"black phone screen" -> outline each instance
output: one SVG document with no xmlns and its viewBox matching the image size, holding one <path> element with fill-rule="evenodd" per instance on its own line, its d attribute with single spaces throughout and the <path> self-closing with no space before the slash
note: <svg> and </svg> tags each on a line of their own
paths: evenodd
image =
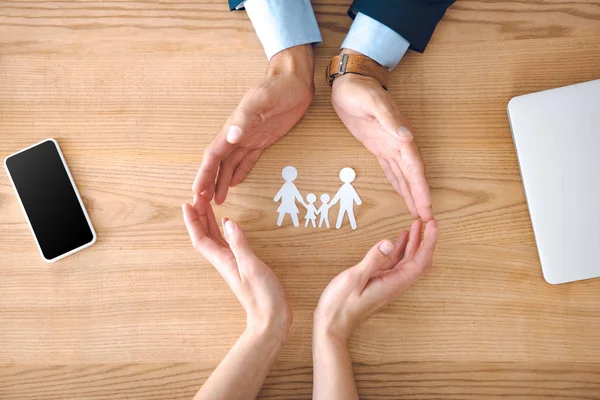
<svg viewBox="0 0 600 400">
<path fill-rule="evenodd" d="M 86 218 L 85 214 L 74 187 L 70 180 L 56 144 L 50 139 L 6 159 L 6 166 L 15 186 L 44 257 L 48 260 L 53 259 L 87 244 L 94 240 L 94 233 Z"/>
</svg>

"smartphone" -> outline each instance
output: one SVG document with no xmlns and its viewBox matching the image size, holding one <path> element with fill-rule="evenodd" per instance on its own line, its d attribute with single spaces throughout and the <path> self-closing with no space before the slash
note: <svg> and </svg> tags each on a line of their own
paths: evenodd
<svg viewBox="0 0 600 400">
<path fill-rule="evenodd" d="M 44 260 L 51 263 L 92 245 L 96 240 L 96 234 L 58 144 L 54 139 L 47 139 L 9 156 L 5 160 L 5 167 L 27 219 L 36 241 L 39 252 Z"/>
</svg>

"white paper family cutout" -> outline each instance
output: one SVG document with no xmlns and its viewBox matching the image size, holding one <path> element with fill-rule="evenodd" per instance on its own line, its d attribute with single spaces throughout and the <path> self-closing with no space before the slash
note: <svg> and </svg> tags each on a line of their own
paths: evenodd
<svg viewBox="0 0 600 400">
<path fill-rule="evenodd" d="M 340 230 L 345 214 L 347 214 L 350 225 L 354 231 L 357 227 L 356 220 L 354 214 L 354 204 L 361 205 L 362 201 L 351 183 L 356 179 L 356 173 L 352 168 L 346 167 L 341 170 L 339 176 L 343 184 L 330 203 L 330 197 L 327 193 L 320 196 L 321 205 L 318 209 L 315 204 L 317 197 L 314 193 L 309 193 L 305 202 L 302 196 L 293 182 L 299 174 L 294 166 L 288 166 L 282 169 L 282 177 L 286 181 L 274 198 L 275 202 L 282 201 L 277 211 L 279 214 L 277 222 L 278 227 L 282 225 L 285 215 L 289 214 L 295 227 L 299 226 L 298 214 L 300 211 L 296 204 L 296 200 L 306 208 L 305 223 L 306 228 L 310 223 L 313 227 L 317 227 L 316 220 L 318 214 L 321 216 L 318 224 L 319 229 L 325 224 L 328 229 L 330 226 L 328 213 L 330 208 L 339 202 L 340 203 L 338 216 L 335 227 Z"/>
</svg>

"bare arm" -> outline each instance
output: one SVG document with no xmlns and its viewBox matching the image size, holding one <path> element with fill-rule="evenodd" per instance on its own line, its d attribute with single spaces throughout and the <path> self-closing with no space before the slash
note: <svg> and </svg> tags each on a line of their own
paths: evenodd
<svg viewBox="0 0 600 400">
<path fill-rule="evenodd" d="M 352 365 L 347 341 L 336 337 L 325 331 L 321 331 L 315 327 L 313 334 L 313 362 L 314 366 L 313 399 L 316 400 L 324 399 L 333 400 L 358 400 L 359 398 L 353 373 Z"/>
<path fill-rule="evenodd" d="M 259 392 L 276 357 L 284 345 L 282 339 L 268 331 L 262 332 L 252 332 L 247 329 L 240 337 L 194 398 L 194 400 L 206 400 L 221 399 L 236 400 L 255 399 Z"/>
</svg>

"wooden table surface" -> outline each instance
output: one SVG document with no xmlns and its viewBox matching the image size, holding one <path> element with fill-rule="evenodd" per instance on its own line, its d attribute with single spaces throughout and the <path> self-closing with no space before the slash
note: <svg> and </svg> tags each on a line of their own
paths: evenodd
<svg viewBox="0 0 600 400">
<path fill-rule="evenodd" d="M 245 12 L 229 13 L 224 0 L 150 0 L 74 1 L 0 0 L 0 157 L 48 137 L 58 139 L 98 233 L 96 245 L 50 266 L 42 262 L 5 171 L 0 174 L 0 399 L 190 399 L 244 328 L 244 312 L 220 276 L 190 247 L 179 205 L 191 197 L 191 185 L 204 149 L 246 90 L 262 78 L 268 63 Z M 364 399 L 600 398 L 600 279 L 552 287 L 543 280 L 506 114 L 506 103 L 514 95 L 600 78 L 600 3 L 596 0 L 458 1 L 446 14 L 425 54 L 408 53 L 393 73 L 389 90 L 413 125 L 426 165 L 441 236 L 433 269 L 402 298 L 366 322 L 352 337 L 351 348 L 359 391 Z M 296 316 L 291 334 L 260 395 L 266 399 L 309 399 L 312 386 L 311 347 L 312 314 L 322 290 L 334 275 L 357 262 L 372 244 L 408 226 L 412 220 L 401 198 L 392 190 L 373 156 L 348 133 L 331 108 L 330 91 L 322 78 L 326 61 L 335 54 L 351 22 L 346 13 L 350 0 L 314 0 L 314 6 L 325 42 L 317 49 L 316 94 L 310 110 L 294 130 L 267 151 L 244 182 L 232 192 L 216 214 L 237 219 L 248 232 L 254 250 L 278 273 Z M 364 201 L 358 212 L 358 231 L 275 227 L 277 207 L 272 198 L 282 183 L 280 169 L 289 163 L 299 169 L 298 187 L 302 191 L 333 192 L 338 186 L 337 171 L 349 165 L 359 173 L 355 185 Z"/>
</svg>

